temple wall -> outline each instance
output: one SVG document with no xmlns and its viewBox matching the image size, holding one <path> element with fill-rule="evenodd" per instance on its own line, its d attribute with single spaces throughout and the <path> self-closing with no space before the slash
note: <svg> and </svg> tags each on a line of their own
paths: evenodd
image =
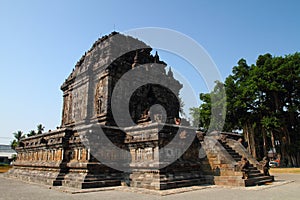
<svg viewBox="0 0 300 200">
<path fill-rule="evenodd" d="M 14 167 L 7 175 L 26 180 L 44 183 L 56 186 L 68 186 L 82 188 L 116 186 L 122 183 L 136 187 L 155 189 L 165 189 L 206 183 L 210 182 L 210 177 L 203 173 L 202 161 L 199 157 L 199 152 L 201 145 L 194 128 L 175 125 L 175 121 L 180 123 L 179 116 L 180 103 L 178 97 L 182 85 L 173 76 L 172 70 L 166 71 L 167 64 L 159 59 L 158 54 L 152 55 L 150 47 L 137 39 L 114 32 L 97 40 L 89 51 L 84 54 L 61 87 L 63 94 L 63 103 L 61 127 L 54 131 L 23 139 L 16 150 L 18 154 Z M 135 88 L 128 105 L 124 106 L 125 90 L 120 91 L 120 95 L 112 100 L 112 95 L 117 82 L 131 69 L 135 73 L 134 82 L 131 77 L 124 82 L 123 88 Z M 129 111 L 130 118 L 122 118 L 117 124 L 112 113 L 112 106 L 120 106 L 115 109 L 120 113 L 125 113 Z M 184 141 L 192 137 L 191 144 L 184 149 Z M 167 145 L 178 136 L 176 144 L 170 147 Z M 162 107 L 149 110 L 158 104 Z M 140 88 L 135 87 L 137 83 L 142 84 Z M 148 84 L 145 84 L 145 73 L 147 77 Z"/>
<path fill-rule="evenodd" d="M 201 145 L 199 140 L 196 136 L 196 130 L 192 128 L 173 125 L 165 125 L 157 123 L 154 123 L 150 125 L 142 128 L 138 126 L 124 129 L 128 134 L 125 143 L 127 143 L 129 147 L 132 159 L 130 166 L 132 170 L 130 177 L 130 186 L 151 189 L 160 190 L 186 186 L 213 183 L 212 182 L 213 177 L 203 173 L 199 152 Z M 175 145 L 167 148 L 167 146 L 178 133 L 180 138 Z M 189 144 L 187 149 L 184 149 L 183 140 L 189 139 L 187 138 L 192 136 L 191 144 Z"/>
</svg>

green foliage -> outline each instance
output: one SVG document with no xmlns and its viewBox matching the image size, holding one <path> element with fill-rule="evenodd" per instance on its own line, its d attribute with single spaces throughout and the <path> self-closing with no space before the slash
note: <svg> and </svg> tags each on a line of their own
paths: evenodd
<svg viewBox="0 0 300 200">
<path fill-rule="evenodd" d="M 13 134 L 15 139 L 13 141 L 12 140 L 10 146 L 11 144 L 12 149 L 14 149 L 19 146 L 21 140 L 27 136 L 27 137 L 36 136 L 34 135 L 42 134 L 45 128 L 42 124 L 38 124 L 37 127 L 37 131 L 33 130 L 32 130 L 26 135 L 24 135 L 22 131 L 18 131 L 14 133 Z"/>
<path fill-rule="evenodd" d="M 278 119 L 275 117 L 263 117 L 261 121 L 261 123 L 263 127 L 264 128 L 268 131 L 271 131 L 276 129 L 280 127 L 280 123 Z"/>
<path fill-rule="evenodd" d="M 31 130 L 27 135 L 27 137 L 29 137 L 37 135 L 37 133 L 33 130 Z"/>
<path fill-rule="evenodd" d="M 8 164 L 0 163 L 0 167 L 6 168 L 10 168 L 10 165 Z"/>
<path fill-rule="evenodd" d="M 40 125 L 37 125 L 37 134 L 42 134 L 45 128 L 42 124 L 38 124 Z"/>
<path fill-rule="evenodd" d="M 22 131 L 18 131 L 14 133 L 13 134 L 17 142 L 20 142 L 21 139 L 25 138 L 25 136 Z"/>
<path fill-rule="evenodd" d="M 190 108 L 190 114 L 192 118 L 192 125 L 195 127 L 199 127 L 200 125 L 200 108 L 192 107 L 194 108 Z"/>
<path fill-rule="evenodd" d="M 190 109 L 190 113 L 193 119 L 192 124 L 193 122 L 193 125 L 202 129 L 206 131 L 221 130 L 224 124 L 225 119 L 226 115 L 226 95 L 223 84 L 221 82 L 217 81 L 213 91 L 207 94 L 201 93 L 200 96 L 200 100 L 203 102 L 199 108 L 192 108 Z"/>
<path fill-rule="evenodd" d="M 14 138 L 13 142 L 12 140 L 10 145 L 12 149 L 15 149 L 18 145 L 18 143 Z"/>
<path fill-rule="evenodd" d="M 21 140 L 21 139 L 25 138 L 25 136 L 22 131 L 18 131 L 14 133 L 13 134 L 15 139 L 11 142 L 11 148 L 14 149 L 18 146 Z"/>
<path fill-rule="evenodd" d="M 226 115 L 225 124 L 222 130 L 229 131 L 240 129 L 244 131 L 245 138 L 248 142 L 252 153 L 254 154 L 260 149 L 259 146 L 264 140 L 264 152 L 257 152 L 259 156 L 264 156 L 261 154 L 266 154 L 266 149 L 269 149 L 271 144 L 274 146 L 275 139 L 281 143 L 277 150 L 282 154 L 283 159 L 287 159 L 290 165 L 296 166 L 300 165 L 300 129 L 300 52 L 290 55 L 274 57 L 270 54 L 260 55 L 257 59 L 256 64 L 249 66 L 245 59 L 238 60 L 238 65 L 233 67 L 232 74 L 226 78 L 225 83 L 227 101 L 224 97 L 223 93 L 217 89 L 221 86 L 216 83 L 215 90 L 207 94 L 200 94 L 200 98 L 203 102 L 200 107 L 191 109 L 191 114 L 195 122 L 200 122 L 206 130 L 210 126 L 217 129 L 221 127 L 217 123 L 212 121 L 211 114 L 214 112 L 213 107 L 220 105 L 226 100 L 227 112 L 218 110 L 221 117 Z M 212 97 L 216 100 L 213 104 Z"/>
<path fill-rule="evenodd" d="M 180 113 L 182 117 L 187 117 L 185 111 L 184 113 L 184 109 L 183 109 L 185 105 L 181 97 L 179 97 L 179 104 L 180 102 L 179 113 Z"/>
</svg>

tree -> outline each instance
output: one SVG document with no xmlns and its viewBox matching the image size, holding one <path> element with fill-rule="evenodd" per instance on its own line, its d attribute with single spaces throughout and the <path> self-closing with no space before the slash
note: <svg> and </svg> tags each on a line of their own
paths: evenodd
<svg viewBox="0 0 300 200">
<path fill-rule="evenodd" d="M 22 131 L 18 131 L 14 133 L 13 134 L 15 139 L 11 142 L 11 146 L 14 150 L 20 143 L 21 139 L 25 138 L 25 134 L 24 136 Z"/>
<path fill-rule="evenodd" d="M 184 111 L 184 106 L 185 106 L 184 102 L 181 97 L 178 97 L 179 102 L 180 106 L 179 108 L 179 112 L 182 117 L 187 117 L 185 112 Z"/>
<path fill-rule="evenodd" d="M 300 166 L 300 66 L 300 53 L 296 53 L 291 55 L 274 57 L 270 54 L 266 54 L 258 56 L 256 63 L 249 66 L 244 58 L 239 60 L 237 66 L 233 67 L 232 74 L 227 77 L 225 81 L 226 95 L 226 103 L 227 107 L 224 131 L 230 131 L 238 129 L 243 130 L 243 135 L 248 144 L 248 151 L 255 157 L 261 158 L 267 154 L 267 149 L 277 149 L 281 154 L 283 161 L 287 160 L 290 166 Z M 211 114 L 218 103 L 225 102 L 220 96 L 224 96 L 216 89 L 214 93 L 200 94 L 200 99 L 203 101 L 199 108 L 194 108 L 190 109 L 195 121 L 203 124 L 207 128 L 211 122 Z M 211 99 L 212 96 L 219 97 L 213 106 Z"/>
<path fill-rule="evenodd" d="M 274 152 L 275 148 L 275 142 L 274 131 L 280 127 L 279 120 L 275 117 L 263 117 L 263 120 L 262 118 L 261 123 L 263 127 L 266 131 L 266 132 L 270 134 L 271 139 L 272 149 L 273 153 L 276 153 Z"/>
<path fill-rule="evenodd" d="M 226 96 L 223 84 L 221 82 L 217 81 L 214 83 L 216 84 L 212 92 L 206 94 L 202 93 L 200 95 L 200 100 L 203 102 L 199 108 L 192 108 L 190 109 L 190 113 L 193 118 L 193 125 L 202 129 L 206 131 L 221 130 L 222 130 L 224 124 L 226 113 Z"/>
<path fill-rule="evenodd" d="M 191 117 L 192 117 L 192 126 L 200 128 L 201 127 L 203 126 L 200 124 L 200 108 L 194 107 L 189 109 Z"/>
<path fill-rule="evenodd" d="M 14 133 L 13 134 L 17 142 L 18 142 L 22 141 L 20 140 L 26 137 L 25 136 L 22 131 L 16 131 L 18 132 Z"/>
<path fill-rule="evenodd" d="M 10 145 L 12 149 L 15 149 L 18 145 L 17 141 L 14 139 L 13 142 L 12 140 Z"/>
<path fill-rule="evenodd" d="M 40 125 L 37 125 L 37 134 L 42 134 L 45 128 L 42 124 L 38 124 Z"/>
<path fill-rule="evenodd" d="M 27 135 L 27 137 L 33 136 L 38 135 L 36 134 L 38 133 L 33 130 L 31 130 Z"/>
</svg>

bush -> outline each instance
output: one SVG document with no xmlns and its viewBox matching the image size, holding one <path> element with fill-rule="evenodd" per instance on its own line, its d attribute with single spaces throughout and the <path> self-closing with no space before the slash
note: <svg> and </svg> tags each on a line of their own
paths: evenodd
<svg viewBox="0 0 300 200">
<path fill-rule="evenodd" d="M 0 167 L 10 167 L 10 165 L 6 163 L 0 163 Z"/>
</svg>

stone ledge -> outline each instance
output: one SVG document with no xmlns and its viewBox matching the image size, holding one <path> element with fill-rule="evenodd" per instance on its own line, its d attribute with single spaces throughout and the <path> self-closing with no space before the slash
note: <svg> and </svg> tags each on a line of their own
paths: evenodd
<svg viewBox="0 0 300 200">
<path fill-rule="evenodd" d="M 295 182 L 294 180 L 282 180 L 280 181 L 276 181 L 263 185 L 256 186 L 240 187 L 229 186 L 221 185 L 223 186 L 219 185 L 216 187 L 223 188 L 229 188 L 235 190 L 254 190 L 256 191 L 269 189 L 275 187 L 284 185 Z"/>
<path fill-rule="evenodd" d="M 142 194 L 146 194 L 164 196 L 181 193 L 194 191 L 196 190 L 200 190 L 212 188 L 217 187 L 213 185 L 206 185 L 202 186 L 195 186 L 179 188 L 172 189 L 160 191 L 153 190 L 142 188 L 136 188 L 124 186 L 111 187 L 92 189 L 83 189 L 77 190 L 73 188 L 63 187 L 52 187 L 48 189 L 53 189 L 72 194 L 76 194 L 87 193 L 96 192 L 109 191 L 113 190 L 125 192 L 130 192 Z"/>
<path fill-rule="evenodd" d="M 62 186 L 56 187 L 26 181 L 14 178 L 9 177 L 5 177 L 4 174 L 0 174 L 0 176 L 6 179 L 10 179 L 14 180 L 21 181 L 27 184 L 37 185 L 46 188 L 56 190 L 62 192 L 76 195 L 77 194 L 96 192 L 102 192 L 116 190 L 114 191 L 129 192 L 143 194 L 148 194 L 153 195 L 164 196 L 183 193 L 188 192 L 190 192 L 198 190 L 222 188 L 229 188 L 233 190 L 253 190 L 255 191 L 264 190 L 288 184 L 295 182 L 294 180 L 282 180 L 276 181 L 266 185 L 255 186 L 247 187 L 239 187 L 225 186 L 211 185 L 195 186 L 187 187 L 172 189 L 161 191 L 156 191 L 147 189 L 139 188 L 133 188 L 125 186 L 107 187 L 103 188 L 85 189 L 79 189 L 66 187 Z"/>
</svg>

